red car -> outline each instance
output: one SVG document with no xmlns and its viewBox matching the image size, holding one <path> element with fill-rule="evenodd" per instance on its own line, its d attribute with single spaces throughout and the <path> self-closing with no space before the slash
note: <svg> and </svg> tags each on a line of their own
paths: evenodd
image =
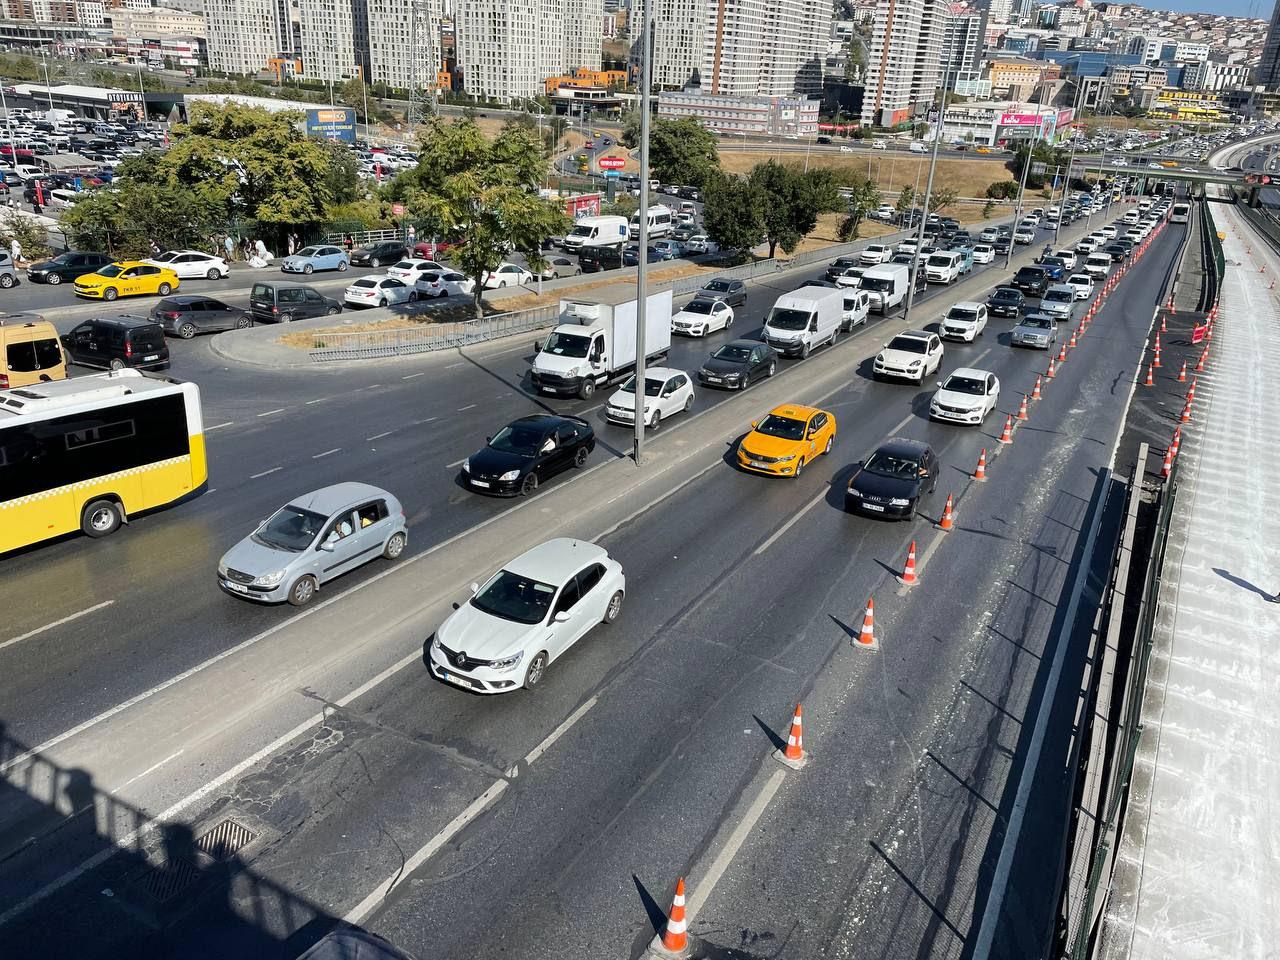
<svg viewBox="0 0 1280 960">
<path fill-rule="evenodd" d="M 415 258 L 431 260 L 446 256 L 459 245 L 450 241 L 441 240 L 436 242 L 428 241 L 419 241 L 414 245 L 413 254 Z"/>
<path fill-rule="evenodd" d="M 589 140 L 584 142 L 584 148 L 589 149 L 594 149 L 594 141 Z"/>
</svg>

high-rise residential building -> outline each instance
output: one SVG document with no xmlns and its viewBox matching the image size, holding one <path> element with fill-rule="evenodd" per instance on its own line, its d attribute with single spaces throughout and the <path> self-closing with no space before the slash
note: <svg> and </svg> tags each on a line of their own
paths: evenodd
<svg viewBox="0 0 1280 960">
<path fill-rule="evenodd" d="M 423 89 L 435 83 L 435 74 L 441 63 L 439 37 L 441 13 L 438 0 L 364 0 L 367 14 L 368 54 L 364 75 L 369 82 L 384 83 L 400 89 Z"/>
<path fill-rule="evenodd" d="M 354 6 L 364 7 L 362 0 L 353 4 L 352 0 L 301 0 L 299 7 L 301 23 L 301 54 L 307 78 L 335 82 L 357 76 L 357 14 Z"/>
<path fill-rule="evenodd" d="M 205 0 L 209 66 L 213 71 L 241 75 L 252 75 L 263 69 L 269 60 L 277 55 L 279 40 L 276 0 Z"/>
<path fill-rule="evenodd" d="M 707 21 L 707 0 L 650 0 L 652 58 L 651 63 L 651 78 L 653 86 L 658 89 L 679 90 L 700 80 L 704 56 L 704 33 Z M 632 42 L 631 60 L 638 73 L 640 61 L 644 3 L 636 2 L 631 4 L 629 29 Z"/>
<path fill-rule="evenodd" d="M 986 25 L 984 12 L 972 11 L 948 15 L 943 35 L 942 68 L 944 76 L 951 77 L 949 85 L 953 90 L 956 77 L 963 75 L 971 75 L 977 70 L 981 58 Z"/>
<path fill-rule="evenodd" d="M 944 0 L 896 0 L 876 6 L 863 98 L 862 123 L 869 125 L 893 126 L 908 121 L 931 105 L 941 80 L 940 71 L 944 36 L 949 15 L 949 4 Z"/>
<path fill-rule="evenodd" d="M 1278 0 L 1273 10 L 1269 27 L 1260 61 L 1255 74 L 1255 82 L 1269 91 L 1280 91 L 1280 0 Z"/>
<path fill-rule="evenodd" d="M 563 69 L 569 73 L 581 67 L 598 71 L 602 65 L 602 47 L 604 27 L 604 0 L 563 0 Z"/>
<path fill-rule="evenodd" d="M 986 9 L 989 22 L 1002 24 L 1009 23 L 1012 15 L 1013 7 L 1012 0 L 989 0 Z"/>
<path fill-rule="evenodd" d="M 461 74 L 463 89 L 469 94 L 500 100 L 536 97 L 544 91 L 544 79 L 564 73 L 566 6 L 557 0 L 458 0 L 455 16 L 457 67 Z"/>
<path fill-rule="evenodd" d="M 820 93 L 822 70 L 831 26 L 832 6 L 824 0 L 709 0 L 706 4 L 702 63 L 700 77 L 702 90 L 708 94 L 746 97 Z"/>
</svg>

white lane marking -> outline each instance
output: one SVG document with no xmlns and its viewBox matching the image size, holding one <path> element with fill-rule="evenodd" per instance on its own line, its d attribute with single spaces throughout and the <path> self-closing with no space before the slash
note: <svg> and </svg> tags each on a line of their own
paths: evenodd
<svg viewBox="0 0 1280 960">
<path fill-rule="evenodd" d="M 250 476 L 250 479 L 257 479 L 266 476 L 283 469 L 282 466 L 277 466 L 267 470 Z"/>
<path fill-rule="evenodd" d="M 256 414 L 259 418 L 268 416 L 276 414 L 282 412 L 284 412 L 285 408 L 278 408 L 271 410 Z"/>
<path fill-rule="evenodd" d="M 367 386 L 361 389 L 369 390 L 379 388 L 384 385 L 378 383 L 372 384 Z"/>
<path fill-rule="evenodd" d="M 972 366 L 976 367 L 977 363 L 979 362 L 992 352 L 992 348 L 988 347 L 970 361 Z"/>
<path fill-rule="evenodd" d="M 464 362 L 456 362 L 458 363 L 451 364 L 445 367 L 445 369 L 454 369 L 459 367 L 464 366 Z"/>
<path fill-rule="evenodd" d="M 526 763 L 531 765 L 538 759 L 580 719 L 590 709 L 598 702 L 598 697 L 593 696 L 581 705 L 541 742 L 527 754 L 524 759 Z"/>
<path fill-rule="evenodd" d="M 889 431 L 890 436 L 896 435 L 898 432 L 915 418 L 915 413 L 910 413 Z"/>
<path fill-rule="evenodd" d="M 335 448 L 312 456 L 312 459 L 318 459 L 329 456 L 336 453 L 341 451 L 342 448 Z"/>
<path fill-rule="evenodd" d="M 425 845 L 407 859 L 397 871 L 380 883 L 355 907 L 344 918 L 347 923 L 358 925 L 383 901 L 401 879 L 410 875 L 459 832 L 484 812 L 507 788 L 508 780 L 495 780 L 492 785 L 448 824 Z"/>
<path fill-rule="evenodd" d="M 474 408 L 479 405 L 474 403 L 458 408 L 457 412 L 463 412 Z"/>
<path fill-rule="evenodd" d="M 824 488 L 812 499 L 796 513 L 755 550 L 753 555 L 758 556 L 762 554 L 784 534 L 806 513 L 826 497 L 829 490 Z"/>
<path fill-rule="evenodd" d="M 439 419 L 438 417 L 432 417 L 421 420 L 412 421 L 412 425 L 422 425 L 430 423 L 435 421 Z"/>
<path fill-rule="evenodd" d="M 287 732 L 184 798 L 180 799 L 142 826 L 131 831 L 112 845 L 105 847 L 77 866 L 39 889 L 0 915 L 0 927 L 50 895 L 108 860 L 120 849 L 132 849 L 139 838 L 147 836 L 170 821 L 185 808 L 203 799 L 326 719 L 326 712 L 320 711 L 307 718 Z M 422 652 L 414 651 L 335 702 L 339 708 L 345 707 L 399 671 L 416 662 L 421 662 Z M 0 774 L 80 730 L 97 723 L 98 717 L 13 759 L 0 766 Z M 187 676 L 239 650 L 253 641 L 247 641 L 187 672 Z M 134 699 L 141 700 L 181 679 L 175 678 Z M 321 610 L 327 604 L 323 602 L 307 610 Z M 108 713 L 118 712 L 131 704 L 124 704 Z M 275 632 L 279 626 L 266 632 L 262 636 Z"/>
<path fill-rule="evenodd" d="M 0 650 L 44 632 L 105 608 L 113 604 L 115 600 L 107 600 L 95 605 L 52 622 L 0 643 Z"/>
<path fill-rule="evenodd" d="M 772 774 L 752 803 L 743 818 L 734 829 L 708 869 L 707 874 L 694 885 L 686 906 L 686 923 L 691 922 L 708 899 L 719 881 L 787 776 L 786 769 L 779 769 Z"/>
<path fill-rule="evenodd" d="M 117 793 L 142 778 L 153 772 L 185 752 L 185 747 L 167 757 L 133 777 L 115 789 Z"/>
<path fill-rule="evenodd" d="M 315 399 L 304 402 L 307 405 L 312 405 L 324 402 L 329 398 L 325 397 Z"/>
<path fill-rule="evenodd" d="M 425 371 L 421 372 L 403 376 L 400 378 L 403 380 L 407 380 L 417 378 L 425 375 Z"/>
<path fill-rule="evenodd" d="M 211 426 L 204 427 L 204 432 L 207 433 L 233 425 L 234 421 L 229 421 Z"/>
<path fill-rule="evenodd" d="M 464 458 L 461 459 L 452 463 L 446 464 L 446 469 L 452 469 L 460 466 L 468 458 Z"/>
<path fill-rule="evenodd" d="M 395 431 L 385 431 L 385 432 L 374 435 L 366 438 L 366 441 L 372 441 L 376 440 L 381 439 L 389 435 Z"/>
</svg>

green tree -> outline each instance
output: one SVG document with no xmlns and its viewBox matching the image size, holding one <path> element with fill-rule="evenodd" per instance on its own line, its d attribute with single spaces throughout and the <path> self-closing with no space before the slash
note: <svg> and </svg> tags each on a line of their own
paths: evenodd
<svg viewBox="0 0 1280 960">
<path fill-rule="evenodd" d="M 982 209 L 982 216 L 984 220 L 990 219 L 994 212 L 995 206 L 994 200 L 988 199 Z"/>
<path fill-rule="evenodd" d="M 639 199 L 627 192 L 618 192 L 613 201 L 604 205 L 601 210 L 602 215 L 630 217 L 639 210 Z"/>
<path fill-rule="evenodd" d="M 650 127 L 649 154 L 651 175 L 667 183 L 679 183 L 701 188 L 711 174 L 719 169 L 718 143 L 715 134 L 693 118 L 682 118 L 678 120 L 654 119 Z"/>
<path fill-rule="evenodd" d="M 763 198 L 758 189 L 747 179 L 717 173 L 704 184 L 704 225 L 708 236 L 724 250 L 748 252 L 764 239 Z"/>
<path fill-rule="evenodd" d="M 895 204 L 895 209 L 899 214 L 904 215 L 909 214 L 913 208 L 915 201 L 915 188 L 911 185 L 904 185 Z"/>
<path fill-rule="evenodd" d="M 541 263 L 541 243 L 546 237 L 564 232 L 569 221 L 557 203 L 541 199 L 536 188 L 546 168 L 535 134 L 514 125 L 507 126 L 492 140 L 486 139 L 474 122 L 465 118 L 450 124 L 434 118 L 422 134 L 418 166 L 395 179 L 407 200 L 410 215 L 435 235 L 459 244 L 453 256 L 460 269 L 475 281 L 473 300 L 476 317 L 483 316 L 483 274 L 496 269 L 512 249 L 522 253 L 535 268 Z"/>
<path fill-rule="evenodd" d="M 632 109 L 621 115 L 622 130 L 619 139 L 624 146 L 633 149 L 640 144 L 641 112 L 637 109 Z"/>
<path fill-rule="evenodd" d="M 26 213 L 6 208 L 0 224 L 0 233 L 6 245 L 15 238 L 21 246 L 23 258 L 28 261 L 40 260 L 49 256 L 50 250 L 47 231 L 44 225 L 35 217 Z"/>
<path fill-rule="evenodd" d="M 865 73 L 867 65 L 867 51 L 866 44 L 861 36 L 854 32 L 851 36 L 848 46 L 846 62 L 844 72 L 844 80 L 856 80 L 861 78 Z"/>
<path fill-rule="evenodd" d="M 986 196 L 993 199 L 1011 199 L 1017 196 L 1020 186 L 1018 181 L 1012 180 L 996 181 L 989 185 L 986 190 Z"/>
<path fill-rule="evenodd" d="M 933 211 L 941 212 L 954 205 L 958 200 L 958 194 L 955 189 L 948 187 L 937 189 L 933 194 L 931 200 L 931 207 Z"/>
<path fill-rule="evenodd" d="M 753 167 L 748 180 L 760 198 L 764 239 L 769 245 L 768 257 L 773 258 L 779 245 L 787 254 L 796 248 L 801 239 L 813 230 L 821 213 L 841 209 L 841 197 L 835 176 L 828 170 L 819 168 L 804 173 L 771 160 Z"/>
<path fill-rule="evenodd" d="M 877 183 L 869 179 L 863 179 L 850 188 L 847 194 L 847 211 L 839 226 L 838 235 L 842 241 L 849 241 L 858 238 L 861 223 L 880 204 L 880 191 Z"/>
</svg>

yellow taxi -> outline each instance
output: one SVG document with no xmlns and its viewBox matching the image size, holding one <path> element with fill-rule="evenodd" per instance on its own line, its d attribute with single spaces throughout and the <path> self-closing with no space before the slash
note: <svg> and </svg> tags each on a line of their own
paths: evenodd
<svg viewBox="0 0 1280 960">
<path fill-rule="evenodd" d="M 74 293 L 80 297 L 113 301 L 122 296 L 151 295 L 166 296 L 179 289 L 180 281 L 175 272 L 168 268 L 137 261 L 119 261 L 100 268 L 96 272 L 80 276 L 75 280 Z"/>
<path fill-rule="evenodd" d="M 744 470 L 778 476 L 799 477 L 806 464 L 820 455 L 830 453 L 837 431 L 836 417 L 832 413 L 813 407 L 794 404 L 784 404 L 773 409 L 767 416 L 752 423 L 752 429 L 738 445 L 737 464 Z"/>
</svg>

